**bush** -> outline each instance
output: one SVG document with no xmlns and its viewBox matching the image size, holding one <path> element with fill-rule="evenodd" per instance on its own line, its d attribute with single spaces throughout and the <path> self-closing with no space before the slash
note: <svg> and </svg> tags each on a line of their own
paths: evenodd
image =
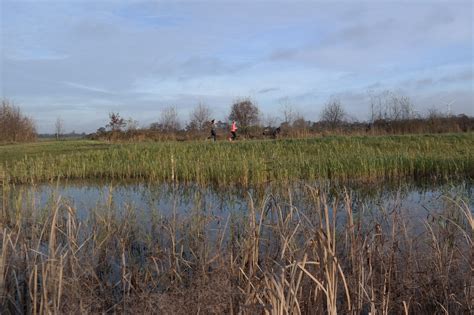
<svg viewBox="0 0 474 315">
<path fill-rule="evenodd" d="M 22 114 L 20 108 L 14 105 L 7 100 L 2 100 L 2 104 L 0 108 L 0 142 L 22 142 L 31 141 L 35 140 L 37 135 L 36 130 L 34 123 L 32 119 L 23 115 Z"/>
</svg>

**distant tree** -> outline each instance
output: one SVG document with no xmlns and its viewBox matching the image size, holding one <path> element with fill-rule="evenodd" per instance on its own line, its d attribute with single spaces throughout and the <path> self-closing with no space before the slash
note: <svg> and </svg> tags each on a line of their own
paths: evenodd
<svg viewBox="0 0 474 315">
<path fill-rule="evenodd" d="M 126 130 L 129 131 L 134 131 L 138 129 L 139 125 L 138 121 L 133 119 L 134 118 L 129 117 L 125 122 Z"/>
<path fill-rule="evenodd" d="M 448 117 L 443 112 L 436 107 L 434 106 L 431 107 L 427 109 L 426 118 L 429 120 L 439 119 L 441 118 Z"/>
<path fill-rule="evenodd" d="M 36 139 L 36 129 L 34 123 L 32 119 L 22 114 L 20 108 L 16 106 L 8 100 L 4 99 L 1 104 L 0 109 L 0 141 L 14 142 L 23 141 L 30 141 Z"/>
<path fill-rule="evenodd" d="M 268 127 L 273 127 L 277 126 L 279 119 L 277 117 L 270 114 L 267 114 L 265 117 L 264 121 L 264 125 Z"/>
<path fill-rule="evenodd" d="M 181 125 L 179 121 L 177 110 L 175 106 L 169 106 L 162 110 L 160 118 L 159 126 L 162 131 L 170 132 L 174 132 L 179 130 L 181 127 Z"/>
<path fill-rule="evenodd" d="M 393 93 L 391 96 L 391 98 L 388 110 L 390 120 L 396 121 L 413 119 L 415 115 L 414 108 L 408 96 L 397 95 Z"/>
<path fill-rule="evenodd" d="M 162 127 L 160 123 L 158 122 L 154 122 L 150 124 L 149 129 L 151 130 L 158 131 L 162 129 Z"/>
<path fill-rule="evenodd" d="M 299 115 L 295 111 L 292 105 L 287 97 L 283 99 L 280 102 L 281 111 L 283 115 L 283 123 L 288 126 L 292 125 L 294 121 Z"/>
<path fill-rule="evenodd" d="M 325 106 L 321 114 L 321 121 L 325 123 L 328 126 L 333 129 L 340 127 L 345 120 L 347 115 L 341 103 L 338 99 L 331 99 Z"/>
<path fill-rule="evenodd" d="M 301 116 L 294 120 L 294 121 L 292 125 L 293 128 L 301 130 L 305 130 L 310 128 L 311 126 L 311 121 L 305 120 L 304 117 Z"/>
<path fill-rule="evenodd" d="M 63 122 L 61 118 L 62 117 L 57 117 L 55 124 L 55 132 L 56 140 L 60 140 L 60 139 L 64 132 L 63 126 Z"/>
<path fill-rule="evenodd" d="M 106 127 L 113 131 L 113 132 L 120 131 L 125 127 L 126 123 L 124 119 L 120 117 L 120 115 L 121 114 L 112 112 L 110 113 L 109 114 L 109 122 Z"/>
<path fill-rule="evenodd" d="M 380 121 L 382 120 L 387 121 L 396 121 L 407 120 L 411 119 L 416 118 L 414 106 L 409 97 L 401 95 L 389 90 L 386 90 L 379 93 L 369 92 L 370 100 L 370 104 L 371 116 L 370 118 L 371 122 Z"/>
<path fill-rule="evenodd" d="M 370 123 L 373 123 L 379 120 L 385 119 L 387 116 L 386 109 L 388 105 L 388 98 L 389 100 L 390 91 L 385 91 L 378 93 L 377 93 L 373 91 L 369 91 L 370 103 Z"/>
<path fill-rule="evenodd" d="M 104 134 L 106 133 L 106 129 L 105 127 L 101 127 L 97 129 L 96 133 L 99 134 Z"/>
<path fill-rule="evenodd" d="M 188 130 L 189 129 L 201 131 L 205 129 L 211 119 L 211 112 L 210 108 L 206 105 L 202 103 L 199 103 L 190 114 L 190 121 L 188 126 Z"/>
<path fill-rule="evenodd" d="M 233 121 L 234 119 L 240 127 L 245 128 L 259 123 L 259 118 L 260 112 L 258 107 L 248 98 L 241 100 L 239 100 L 232 105 L 231 112 L 229 116 L 229 120 Z"/>
</svg>

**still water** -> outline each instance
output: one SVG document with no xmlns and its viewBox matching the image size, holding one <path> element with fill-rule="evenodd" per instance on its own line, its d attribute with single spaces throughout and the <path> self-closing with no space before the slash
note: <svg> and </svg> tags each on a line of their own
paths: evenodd
<svg viewBox="0 0 474 315">
<path fill-rule="evenodd" d="M 145 219 L 152 213 L 186 216 L 197 211 L 211 216 L 224 217 L 230 214 L 247 214 L 252 203 L 258 209 L 272 202 L 294 207 L 303 212 L 311 211 L 315 203 L 310 194 L 316 189 L 327 193 L 331 205 L 336 197 L 340 200 L 339 205 L 344 208 L 344 197 L 346 193 L 350 195 L 350 204 L 354 212 L 372 215 L 398 210 L 407 218 L 422 219 L 433 213 L 437 213 L 443 210 L 447 203 L 465 202 L 472 211 L 474 204 L 474 187 L 471 181 L 460 182 L 438 185 L 423 185 L 412 183 L 393 185 L 359 185 L 336 186 L 329 183 L 295 183 L 284 188 L 268 186 L 264 188 L 256 189 L 201 187 L 194 185 L 148 184 L 138 183 L 113 183 L 69 182 L 57 184 L 46 184 L 10 187 L 4 195 L 9 204 L 27 208 L 31 210 L 47 210 L 59 202 L 74 208 L 79 219 L 86 219 L 92 209 L 111 208 L 118 214 L 128 211 L 138 211 Z"/>
</svg>

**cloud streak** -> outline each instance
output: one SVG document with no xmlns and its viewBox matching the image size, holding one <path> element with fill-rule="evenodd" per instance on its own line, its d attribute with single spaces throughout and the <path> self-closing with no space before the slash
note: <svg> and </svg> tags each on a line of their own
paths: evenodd
<svg viewBox="0 0 474 315">
<path fill-rule="evenodd" d="M 97 92 L 102 93 L 108 94 L 112 94 L 113 93 L 109 91 L 98 87 L 89 86 L 77 83 L 71 82 L 66 82 L 62 82 L 66 85 L 75 88 L 87 91 Z"/>
</svg>

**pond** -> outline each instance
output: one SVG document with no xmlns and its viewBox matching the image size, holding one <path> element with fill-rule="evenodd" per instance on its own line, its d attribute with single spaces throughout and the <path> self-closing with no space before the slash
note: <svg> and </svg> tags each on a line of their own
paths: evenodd
<svg viewBox="0 0 474 315">
<path fill-rule="evenodd" d="M 447 201 L 455 202 L 462 200 L 472 209 L 474 205 L 474 187 L 470 180 L 461 181 L 434 185 L 416 183 L 369 185 L 335 185 L 328 182 L 320 182 L 309 184 L 300 182 L 284 187 L 270 185 L 262 189 L 244 189 L 237 187 L 223 189 L 209 186 L 160 184 L 128 183 L 104 183 L 76 181 L 55 184 L 23 185 L 4 189 L 4 198 L 10 204 L 33 210 L 49 210 L 59 201 L 75 209 L 78 218 L 84 220 L 92 210 L 111 208 L 119 216 L 131 210 L 140 213 L 142 219 L 147 222 L 151 214 L 186 216 L 195 212 L 216 217 L 226 217 L 230 214 L 235 215 L 247 215 L 250 204 L 258 208 L 272 202 L 294 207 L 306 214 L 314 207 L 314 200 L 311 196 L 311 190 L 326 192 L 332 204 L 337 198 L 341 207 L 346 206 L 345 195 L 349 196 L 352 212 L 371 216 L 396 210 L 403 214 L 405 218 L 421 219 L 445 209 Z"/>
</svg>

